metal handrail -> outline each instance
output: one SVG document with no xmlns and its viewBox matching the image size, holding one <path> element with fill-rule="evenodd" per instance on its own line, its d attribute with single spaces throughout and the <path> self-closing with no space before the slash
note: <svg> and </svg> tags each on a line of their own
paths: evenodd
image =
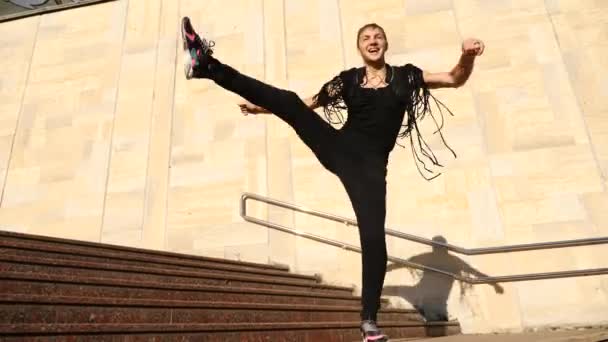
<svg viewBox="0 0 608 342">
<path fill-rule="evenodd" d="M 319 236 L 253 217 L 247 215 L 246 204 L 247 200 L 251 199 L 271 205 L 304 213 L 353 226 L 357 225 L 356 221 L 335 215 L 310 209 L 297 205 L 250 193 L 242 193 L 240 207 L 240 215 L 246 221 L 323 243 L 338 247 L 342 249 L 361 253 L 361 248 L 356 246 Z M 385 234 L 432 246 L 441 247 L 461 254 L 472 255 L 503 253 L 545 249 L 595 245 L 608 243 L 608 237 L 527 244 L 485 248 L 468 249 L 411 235 L 393 230 L 387 229 Z M 483 284 L 503 282 L 511 282 L 533 280 L 550 279 L 608 274 L 608 268 L 590 269 L 526 274 L 505 276 L 470 277 L 423 265 L 389 255 L 388 260 L 412 268 L 436 273 L 453 278 L 460 281 L 472 284 Z"/>
</svg>

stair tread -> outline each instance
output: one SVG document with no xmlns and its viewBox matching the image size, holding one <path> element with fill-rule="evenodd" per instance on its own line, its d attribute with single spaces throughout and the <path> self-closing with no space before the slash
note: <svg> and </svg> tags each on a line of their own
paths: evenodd
<svg viewBox="0 0 608 342">
<path fill-rule="evenodd" d="M 175 308 L 198 308 L 221 309 L 236 309 L 271 310 L 302 311 L 306 310 L 315 311 L 360 311 L 360 307 L 355 305 L 350 306 L 340 305 L 314 304 L 316 305 L 294 304 L 252 303 L 220 302 L 155 299 L 123 298 L 93 297 L 59 296 L 52 296 L 21 294 L 0 294 L 0 303 L 17 304 L 36 304 L 106 306 L 152 307 Z M 390 313 L 416 314 L 417 310 L 409 309 L 386 308 L 379 312 Z"/>
<path fill-rule="evenodd" d="M 139 273 L 152 274 L 164 276 L 179 276 L 191 278 L 209 278 L 225 280 L 232 280 L 249 281 L 265 283 L 282 284 L 302 286 L 317 288 L 332 289 L 348 291 L 354 290 L 349 287 L 323 284 L 321 283 L 309 283 L 298 280 L 276 279 L 260 277 L 218 273 L 213 272 L 199 271 L 166 270 L 142 266 L 113 265 L 106 263 L 86 261 L 87 262 L 80 261 L 57 259 L 50 260 L 36 257 L 9 255 L 0 255 L 0 261 L 23 263 L 56 267 L 66 267 L 112 271 L 135 273 Z"/>
<path fill-rule="evenodd" d="M 58 274 L 19 272 L 14 272 L 8 271 L 0 274 L 0 279 L 20 280 L 40 282 L 51 282 L 90 285 L 128 287 L 167 290 L 178 290 L 203 291 L 229 293 L 266 294 L 319 298 L 346 299 L 360 300 L 360 296 L 331 294 L 318 292 L 281 290 L 271 289 L 253 288 L 241 287 L 235 288 L 227 286 L 216 286 L 201 284 L 166 283 L 112 278 L 90 277 L 84 276 L 74 277 Z M 389 302 L 385 299 L 382 299 L 383 302 Z"/>
<path fill-rule="evenodd" d="M 113 323 L 103 324 L 88 323 L 78 324 L 0 324 L 0 333 L 6 334 L 25 333 L 70 333 L 87 332 L 106 333 L 117 332 L 121 333 L 138 332 L 190 332 L 213 331 L 246 331 L 279 330 L 320 329 L 353 328 L 359 329 L 360 321 L 352 321 L 350 322 L 297 322 L 275 323 L 183 323 L 161 324 L 156 323 L 150 324 L 117 324 Z M 457 326 L 458 322 L 437 322 L 399 321 L 388 321 L 386 322 L 379 322 L 379 327 L 383 328 L 400 327 Z"/>
<path fill-rule="evenodd" d="M 230 264 L 265 269 L 285 271 L 289 270 L 288 266 L 270 265 L 259 263 L 232 260 L 194 255 L 184 254 L 174 252 L 153 250 L 134 247 L 130 247 L 110 244 L 84 241 L 47 236 L 27 234 L 0 230 L 0 236 L 18 239 L 25 241 L 31 241 L 46 242 L 80 246 L 94 248 L 135 253 L 146 255 L 162 256 L 170 258 L 174 258 L 180 260 L 190 260 L 208 262 L 215 262 L 223 264 Z"/>
<path fill-rule="evenodd" d="M 81 251 L 59 246 L 29 246 L 25 243 L 0 240 L 0 248 L 8 249 L 13 251 L 13 253 L 3 253 L 7 255 L 15 254 L 21 252 L 36 252 L 51 253 L 59 256 L 54 258 L 61 259 L 61 255 L 68 255 L 81 257 L 102 258 L 126 262 L 154 263 L 156 265 L 166 265 L 179 267 L 200 268 L 222 271 L 247 273 L 285 277 L 305 279 L 316 281 L 318 280 L 318 276 L 296 274 L 281 270 L 256 269 L 248 266 L 225 265 L 217 264 L 203 264 L 199 262 L 181 261 L 171 261 L 151 256 L 140 256 L 136 255 L 130 256 L 125 256 L 119 253 L 108 251 Z"/>
<path fill-rule="evenodd" d="M 312 281 L 313 282 L 319 282 L 319 276 L 297 274 L 280 271 L 256 270 L 240 268 L 235 266 L 207 265 L 206 266 L 196 265 L 192 265 L 174 264 L 154 261 L 152 260 L 134 260 L 130 259 L 104 256 L 89 256 L 84 254 L 81 256 L 85 257 L 104 258 L 109 259 L 117 265 L 121 264 L 121 261 L 130 263 L 128 266 L 136 267 L 141 266 L 136 263 L 145 263 L 149 265 L 152 263 L 152 268 L 158 268 L 166 265 L 166 270 L 172 270 L 184 272 L 188 272 L 188 269 L 197 270 L 207 270 L 211 272 L 229 272 L 237 274 L 242 274 L 288 278 Z M 61 258 L 62 254 L 58 254 L 58 257 L 49 257 L 49 258 L 65 260 L 71 260 L 73 259 Z M 107 263 L 108 261 L 86 260 L 82 262 L 103 262 Z M 5 255 L 18 255 L 18 253 L 2 253 Z M 74 253 L 69 255 L 78 257 L 80 255 Z"/>
</svg>

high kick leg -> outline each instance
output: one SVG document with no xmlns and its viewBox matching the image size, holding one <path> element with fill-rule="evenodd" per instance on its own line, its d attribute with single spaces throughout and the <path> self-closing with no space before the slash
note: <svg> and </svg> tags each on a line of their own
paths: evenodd
<svg viewBox="0 0 608 342">
<path fill-rule="evenodd" d="M 222 63 L 212 56 L 214 42 L 201 38 L 194 30 L 189 19 L 185 16 L 182 20 L 182 35 L 184 50 L 185 69 L 186 78 L 204 78 L 212 80 L 221 87 L 237 94 L 253 104 L 264 108 L 277 116 L 290 125 L 306 145 L 310 148 L 325 167 L 333 171 L 333 152 L 338 132 L 305 104 L 295 92 L 275 87 L 243 74 L 228 65 Z"/>
</svg>

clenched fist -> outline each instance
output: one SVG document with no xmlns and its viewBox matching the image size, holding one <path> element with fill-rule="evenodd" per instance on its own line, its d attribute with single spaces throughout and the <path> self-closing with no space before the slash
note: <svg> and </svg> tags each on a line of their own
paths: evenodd
<svg viewBox="0 0 608 342">
<path fill-rule="evenodd" d="M 255 105 L 249 102 L 245 101 L 238 104 L 243 115 L 254 114 L 264 114 L 269 113 L 263 108 Z"/>
<path fill-rule="evenodd" d="M 466 55 L 473 56 L 479 56 L 483 54 L 485 47 L 484 43 L 480 40 L 475 38 L 471 38 L 464 40 L 462 44 L 462 53 Z"/>
</svg>

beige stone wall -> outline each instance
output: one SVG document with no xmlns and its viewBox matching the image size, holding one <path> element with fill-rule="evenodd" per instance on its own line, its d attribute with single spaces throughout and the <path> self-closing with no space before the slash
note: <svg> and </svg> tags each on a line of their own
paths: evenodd
<svg viewBox="0 0 608 342">
<path fill-rule="evenodd" d="M 448 118 L 445 133 L 459 157 L 454 161 L 436 139 L 430 140 L 446 165 L 443 176 L 429 183 L 419 177 L 408 149 L 396 148 L 390 160 L 387 226 L 429 238 L 440 234 L 451 244 L 474 247 L 608 236 L 606 176 L 608 172 L 608 64 L 608 2 L 593 0 L 394 0 L 370 1 L 230 0 L 226 1 L 120 0 L 102 4 L 0 24 L 0 183 L 1 187 L 0 222 L 2 229 L 252 261 L 286 264 L 299 273 L 321 273 L 327 282 L 359 286 L 359 255 L 242 222 L 238 213 L 240 193 L 249 191 L 349 217 L 354 216 L 340 183 L 317 163 L 312 154 L 283 123 L 273 117 L 241 117 L 235 105 L 240 99 L 205 81 L 185 81 L 182 71 L 178 27 L 180 16 L 187 15 L 217 42 L 216 54 L 225 62 L 250 75 L 308 97 L 339 70 L 361 64 L 354 46 L 357 27 L 372 20 L 384 26 L 390 39 L 389 63 L 413 63 L 428 71 L 448 71 L 458 59 L 460 40 L 471 35 L 486 40 L 487 50 L 466 87 L 434 92 L 457 116 Z M 607 323 L 608 280 L 606 276 L 503 284 L 504 294 L 489 286 L 466 286 L 400 269 L 388 273 L 386 285 L 396 305 L 442 307 L 442 295 L 451 317 L 459 319 L 466 332 L 517 330 L 533 327 Z M 389 255 L 412 258 L 457 271 L 470 267 L 492 276 L 573 269 L 606 267 L 606 246 L 457 258 L 431 254 L 428 248 L 389 238 Z M 260 205 L 251 207 L 252 215 L 356 244 L 359 239 L 352 228 Z"/>
</svg>

